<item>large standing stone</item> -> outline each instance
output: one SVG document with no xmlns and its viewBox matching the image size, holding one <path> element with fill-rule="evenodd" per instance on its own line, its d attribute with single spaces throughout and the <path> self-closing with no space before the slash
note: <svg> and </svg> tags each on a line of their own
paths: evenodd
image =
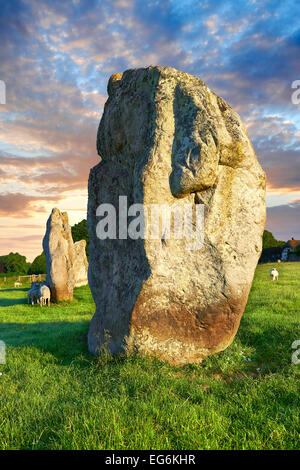
<svg viewBox="0 0 300 470">
<path fill-rule="evenodd" d="M 85 240 L 81 241 L 74 244 L 70 226 L 68 220 L 68 216 L 66 212 L 61 212 L 56 208 L 54 208 L 47 222 L 46 233 L 43 242 L 43 247 L 46 257 L 47 276 L 46 281 L 51 290 L 51 297 L 53 301 L 73 300 L 73 288 L 79 285 L 84 285 L 84 272 L 86 280 L 87 262 L 85 252 Z"/>
<path fill-rule="evenodd" d="M 102 161 L 91 170 L 89 181 L 88 224 L 90 239 L 89 282 L 96 305 L 96 311 L 90 326 L 88 341 L 90 352 L 97 353 L 105 343 L 113 354 L 134 349 L 142 353 L 154 354 L 175 364 L 200 361 L 206 356 L 225 349 L 232 341 L 237 331 L 247 300 L 257 262 L 261 253 L 262 237 L 265 221 L 265 176 L 258 162 L 245 128 L 240 118 L 223 99 L 214 94 L 200 79 L 168 67 L 152 67 L 129 70 L 122 74 L 115 74 L 109 79 L 108 90 L 109 95 L 98 131 L 97 146 Z M 194 205 L 205 204 L 204 245 L 200 250 L 189 250 L 187 240 L 162 237 L 158 239 L 121 239 L 99 239 L 95 233 L 99 218 L 96 214 L 97 207 L 103 203 L 114 204 L 119 218 L 119 196 L 128 196 L 128 206 L 134 203 L 142 203 L 149 213 L 152 204 L 179 205 L 181 209 L 187 203 Z"/>
</svg>

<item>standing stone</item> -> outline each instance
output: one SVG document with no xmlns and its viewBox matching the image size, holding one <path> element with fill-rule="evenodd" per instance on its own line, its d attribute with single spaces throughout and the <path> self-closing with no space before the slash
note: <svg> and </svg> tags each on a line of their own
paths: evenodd
<svg viewBox="0 0 300 470">
<path fill-rule="evenodd" d="M 67 212 L 61 212 L 56 208 L 54 208 L 47 222 L 46 233 L 43 242 L 43 247 L 46 257 L 47 276 L 46 281 L 51 290 L 51 297 L 53 301 L 73 300 L 73 288 L 79 285 L 84 285 L 84 276 L 86 280 L 87 262 L 85 252 L 85 241 L 83 240 L 74 244 L 68 218 Z"/>
<path fill-rule="evenodd" d="M 130 70 L 122 74 L 113 74 L 108 83 L 108 97 L 98 131 L 97 148 L 102 161 L 91 170 L 89 181 L 88 224 L 90 240 L 89 282 L 96 305 L 96 312 L 91 323 L 88 338 L 89 351 L 96 354 L 105 344 L 112 353 L 135 350 L 141 353 L 155 355 L 174 364 L 198 362 L 230 345 L 237 331 L 247 300 L 254 273 L 262 249 L 262 237 L 265 221 L 265 175 L 259 164 L 243 123 L 237 113 L 221 98 L 216 95 L 198 78 L 168 67 L 152 67 Z M 186 204 L 191 204 L 195 215 L 197 205 L 204 204 L 204 236 L 202 249 L 192 249 L 187 236 L 177 239 L 164 232 L 158 239 L 144 238 L 133 239 L 124 235 L 124 210 L 119 210 L 119 196 L 127 196 L 128 209 L 132 204 L 143 204 L 145 215 L 149 214 L 154 204 L 177 205 L 183 211 Z M 116 233 L 116 239 L 99 239 L 101 212 L 96 213 L 98 206 L 105 203 L 114 205 L 118 224 L 110 226 L 110 234 Z M 128 224 L 134 220 L 132 216 L 128 218 Z"/>
<path fill-rule="evenodd" d="M 75 283 L 74 287 L 78 287 L 83 286 L 88 284 L 87 274 L 88 268 L 88 263 L 86 255 L 86 240 L 81 240 L 74 243 L 75 255 L 74 264 L 73 264 L 75 279 Z"/>
</svg>

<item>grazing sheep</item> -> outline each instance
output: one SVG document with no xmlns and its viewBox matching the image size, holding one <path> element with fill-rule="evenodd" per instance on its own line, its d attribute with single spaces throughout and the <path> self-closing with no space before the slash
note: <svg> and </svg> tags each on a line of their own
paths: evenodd
<svg viewBox="0 0 300 470">
<path fill-rule="evenodd" d="M 270 271 L 270 276 L 272 279 L 272 281 L 277 280 L 278 280 L 279 273 L 278 273 L 277 269 L 273 268 Z"/>
<path fill-rule="evenodd" d="M 14 287 L 21 287 L 22 285 L 23 284 L 17 281 L 14 283 Z"/>
<path fill-rule="evenodd" d="M 34 304 L 35 303 L 39 303 L 39 298 L 40 300 L 39 293 L 40 284 L 36 282 L 32 282 L 31 284 L 31 288 L 28 292 L 27 295 L 28 305 L 30 302 L 33 306 Z"/>
<path fill-rule="evenodd" d="M 33 306 L 35 303 L 39 303 L 38 290 L 34 290 L 30 289 L 28 292 L 27 296 L 28 304 L 31 303 Z"/>
<path fill-rule="evenodd" d="M 43 282 L 41 286 L 40 286 L 38 291 L 39 299 L 40 306 L 46 305 L 50 306 L 50 301 L 51 293 L 49 287 L 44 283 Z"/>
</svg>

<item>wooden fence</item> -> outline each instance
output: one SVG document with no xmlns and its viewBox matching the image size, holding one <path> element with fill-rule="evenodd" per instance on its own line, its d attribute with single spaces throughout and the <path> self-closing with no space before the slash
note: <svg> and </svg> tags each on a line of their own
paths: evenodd
<svg viewBox="0 0 300 470">
<path fill-rule="evenodd" d="M 12 276 L 8 276 L 1 278 L 0 277 L 0 282 L 5 282 L 3 283 L 10 281 L 15 281 L 22 282 L 22 280 L 26 281 L 27 280 L 30 282 L 41 282 L 44 277 L 45 279 L 46 275 L 47 274 L 37 274 L 39 275 L 31 274 L 33 275 L 28 275 Z"/>
</svg>

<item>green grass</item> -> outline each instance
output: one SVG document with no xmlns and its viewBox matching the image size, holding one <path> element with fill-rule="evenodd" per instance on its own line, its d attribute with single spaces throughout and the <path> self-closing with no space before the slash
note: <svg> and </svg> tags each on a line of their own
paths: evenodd
<svg viewBox="0 0 300 470">
<path fill-rule="evenodd" d="M 200 365 L 177 367 L 140 357 L 94 358 L 87 353 L 87 330 L 95 308 L 88 286 L 76 289 L 74 302 L 42 308 L 25 304 L 26 288 L 15 289 L 9 281 L 0 289 L 0 339 L 7 343 L 7 360 L 5 365 L 0 365 L 0 443 L 0 449 L 299 449 L 300 365 L 291 364 L 292 342 L 300 338 L 300 263 L 286 263 L 277 266 L 280 274 L 278 282 L 270 282 L 269 277 L 270 264 L 258 266 L 246 310 L 238 333 L 232 345 L 225 351 L 210 358 Z"/>
</svg>

